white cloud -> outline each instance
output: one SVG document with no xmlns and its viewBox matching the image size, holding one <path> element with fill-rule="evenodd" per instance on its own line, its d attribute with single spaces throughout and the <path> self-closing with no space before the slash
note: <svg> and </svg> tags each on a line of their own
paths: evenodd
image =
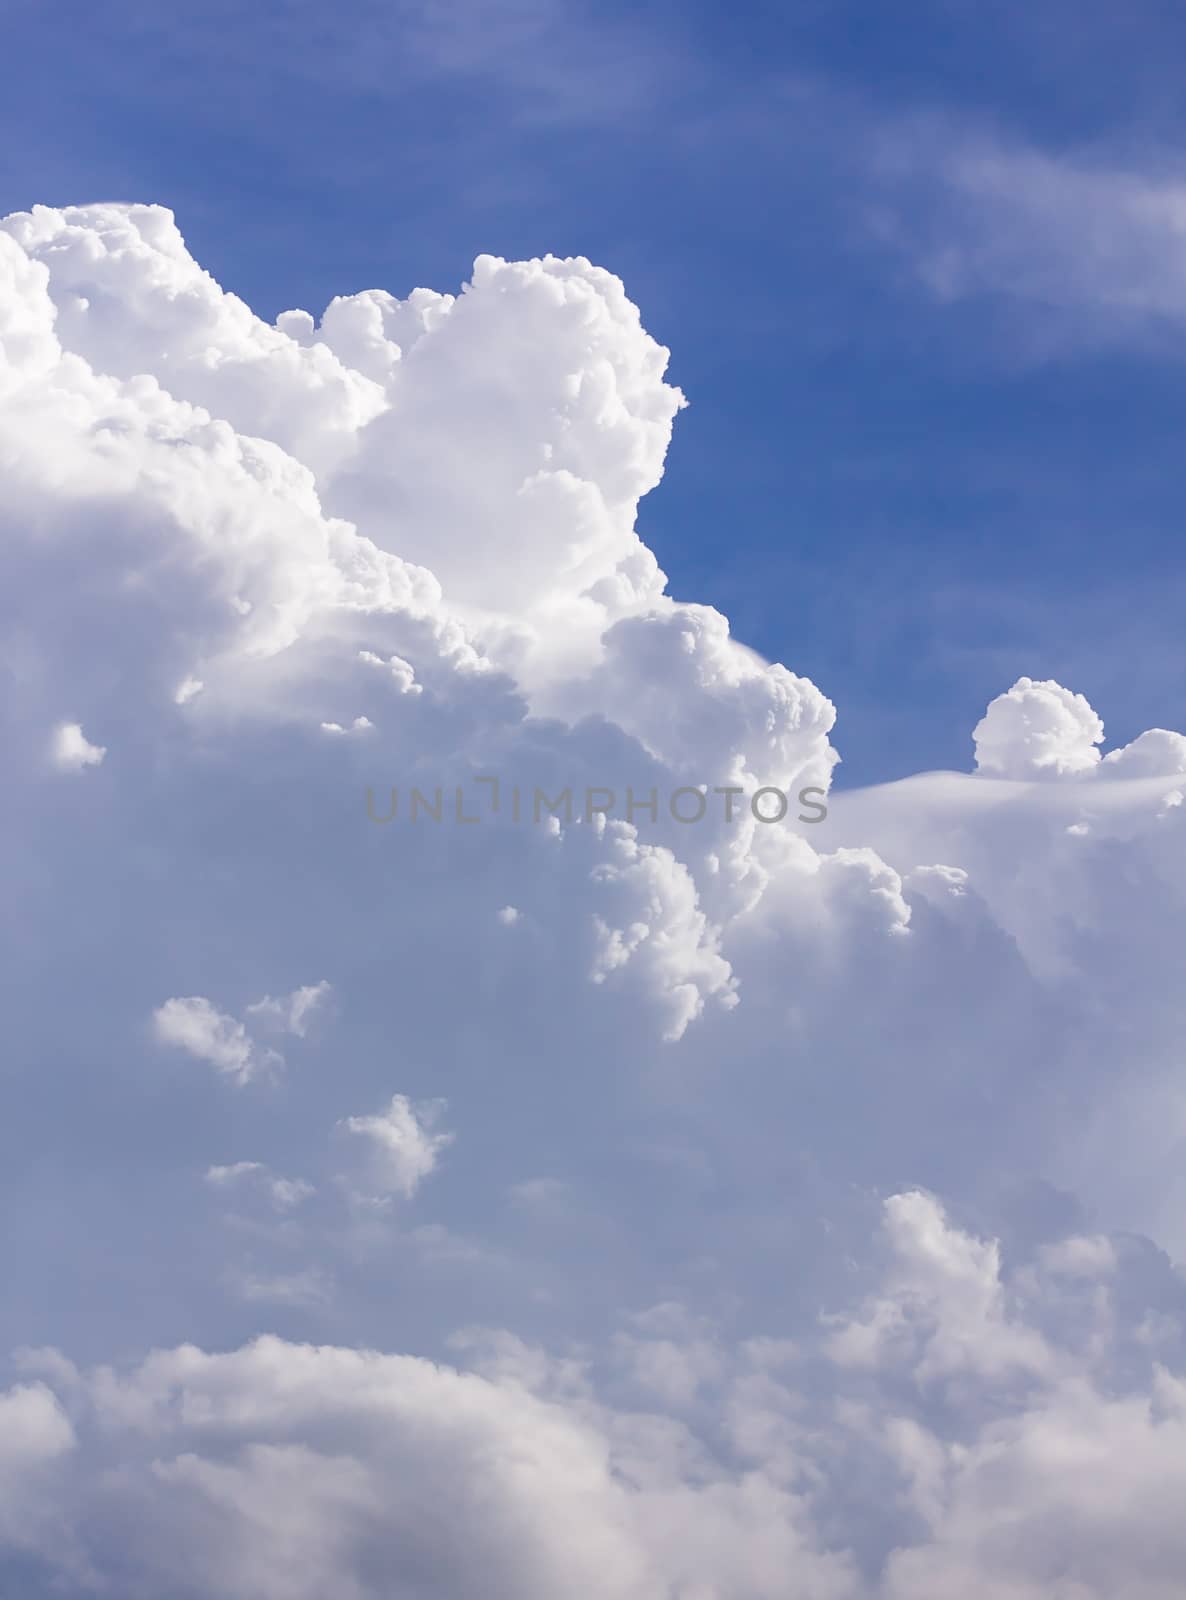
<svg viewBox="0 0 1186 1600">
<path fill-rule="evenodd" d="M 157 1350 L 132 1369 L 77 1372 L 50 1350 L 28 1356 L 48 1377 L 1 1400 L 26 1414 L 8 1449 L 51 1472 L 75 1453 L 86 1470 L 50 1479 L 61 1514 L 29 1540 L 51 1570 L 72 1555 L 102 1578 L 118 1571 L 182 1594 L 313 1596 L 329 1588 L 367 1600 L 411 1581 L 444 1600 L 480 1592 L 526 1600 L 594 1594 L 643 1600 L 664 1589 L 714 1600 L 782 1600 L 789 1580 L 810 1600 L 898 1600 L 966 1594 L 977 1600 L 1034 1600 L 1051 1592 L 1051 1573 L 1074 1600 L 1171 1595 L 1184 1552 L 1176 1510 L 1186 1479 L 1186 1381 L 1157 1363 L 1123 1374 L 1104 1301 L 1081 1310 L 1105 1335 L 1077 1349 L 1039 1331 L 1064 1264 L 1034 1265 L 1023 1302 L 1006 1287 L 999 1244 L 958 1230 L 928 1195 L 894 1195 L 883 1209 L 893 1258 L 871 1305 L 894 1304 L 920 1338 L 883 1349 L 871 1375 L 853 1364 L 843 1340 L 817 1350 L 766 1337 L 732 1345 L 710 1321 L 671 1301 L 632 1317 L 599 1361 L 550 1354 L 507 1333 L 481 1329 L 454 1340 L 466 1367 L 362 1348 L 300 1345 L 269 1336 L 218 1354 L 191 1346 Z M 245 1286 L 268 1302 L 319 1304 L 324 1284 L 297 1279 Z M 71 1427 L 49 1384 L 64 1383 L 75 1422 Z M 929 1400 L 936 1378 L 947 1380 L 940 1407 Z M 450 1537 L 461 1515 L 467 1538 Z"/>
<path fill-rule="evenodd" d="M 799 1496 L 760 1473 L 734 1479 L 678 1429 L 647 1428 L 648 1418 L 615 1417 L 590 1403 L 550 1397 L 551 1363 L 503 1345 L 507 1376 L 464 1373 L 411 1357 L 290 1344 L 269 1337 L 221 1357 L 192 1348 L 159 1352 L 126 1377 L 97 1372 L 90 1381 L 86 1440 L 93 1463 L 119 1448 L 125 1466 L 108 1490 L 92 1475 L 70 1508 L 85 1518 L 88 1492 L 112 1539 L 161 1585 L 195 1593 L 301 1598 L 332 1592 L 364 1600 L 413 1583 L 444 1600 L 480 1593 L 524 1600 L 577 1600 L 594 1592 L 608 1600 L 644 1600 L 665 1586 L 710 1598 L 784 1594 L 788 1572 L 810 1600 L 847 1600 L 858 1592 L 848 1562 L 815 1549 Z"/>
<path fill-rule="evenodd" d="M 403 694 L 418 695 L 423 692 L 423 685 L 416 684 L 414 670 L 410 664 L 399 656 L 393 655 L 385 660 L 371 651 L 361 651 L 358 658 L 371 666 L 385 667 L 398 691 Z"/>
<path fill-rule="evenodd" d="M 1115 1248 L 1108 1238 L 1098 1236 L 1074 1236 L 1045 1247 L 1041 1253 L 1043 1266 L 1048 1272 L 1073 1277 L 1096 1277 L 1110 1274 L 1116 1268 L 1117 1260 Z"/>
<path fill-rule="evenodd" d="M 1156 340 L 1164 350 L 1164 334 L 1186 322 L 1186 176 L 1176 152 L 1091 149 L 1054 151 L 973 131 L 951 119 L 926 119 L 904 126 L 883 128 L 877 141 L 877 168 L 902 201 L 894 206 L 891 236 L 910 257 L 922 281 L 942 300 L 998 296 L 1027 311 L 1030 338 L 1047 348 L 1067 343 L 1095 345 L 1133 339 Z"/>
<path fill-rule="evenodd" d="M 710 995 L 727 1008 L 736 1002 L 735 985 L 728 962 L 720 954 L 716 937 L 698 903 L 694 879 L 669 850 L 640 844 L 635 829 L 624 823 L 611 823 L 609 830 L 609 858 L 594 869 L 592 877 L 601 893 L 592 919 L 597 941 L 590 976 L 600 984 L 627 967 L 642 974 L 648 991 L 655 996 L 663 1017 L 663 1038 L 670 1042 L 679 1041 Z"/>
<path fill-rule="evenodd" d="M 1186 736 L 1163 729 L 1151 729 L 1143 733 L 1128 745 L 1111 752 L 1104 757 L 1101 769 L 1101 776 L 1146 777 L 1176 776 L 1186 773 Z"/>
<path fill-rule="evenodd" d="M 275 1209 L 282 1212 L 290 1210 L 315 1193 L 315 1186 L 305 1180 L 280 1177 L 272 1173 L 266 1165 L 253 1161 L 242 1161 L 228 1165 L 215 1165 L 208 1168 L 205 1175 L 206 1182 L 219 1189 L 235 1188 L 246 1182 L 258 1184 L 268 1195 Z"/>
<path fill-rule="evenodd" d="M 52 757 L 56 766 L 63 771 L 81 771 L 87 767 L 100 765 L 107 753 L 106 748 L 92 744 L 86 738 L 80 725 L 76 723 L 64 723 L 55 730 L 52 745 Z"/>
<path fill-rule="evenodd" d="M 205 1175 L 206 1181 L 218 1187 L 229 1186 L 250 1175 L 263 1173 L 267 1170 L 261 1163 L 250 1161 L 242 1161 L 228 1165 L 216 1165 L 209 1167 Z"/>
<path fill-rule="evenodd" d="M 332 992 L 332 986 L 328 980 L 320 980 L 317 984 L 302 986 L 285 997 L 275 999 L 269 996 L 246 1006 L 246 1014 L 256 1019 L 260 1025 L 303 1038 L 307 1031 L 309 1018 L 324 1006 Z"/>
<path fill-rule="evenodd" d="M 280 1062 L 280 1058 L 270 1051 L 261 1052 L 251 1039 L 242 1023 L 221 1012 L 204 996 L 170 998 L 153 1013 L 156 1036 L 162 1043 L 182 1049 L 242 1084 Z"/>
<path fill-rule="evenodd" d="M 444 1101 L 413 1106 L 405 1095 L 395 1094 L 384 1112 L 374 1115 L 352 1116 L 343 1120 L 342 1125 L 346 1131 L 365 1140 L 369 1147 L 365 1178 L 380 1191 L 411 1198 L 423 1182 L 436 1168 L 440 1154 L 454 1139 L 452 1132 L 434 1130 L 444 1109 Z"/>
<path fill-rule="evenodd" d="M 375 1595 L 721 1600 L 1035 1599 L 1063 1580 L 1067 1600 L 1163 1600 L 1179 1581 L 1185 1296 L 1170 1256 L 1186 1251 L 1179 953 L 1186 935 L 1184 738 L 1156 728 L 1100 760 L 1101 718 L 1069 688 L 1024 678 L 992 703 L 975 733 L 978 769 L 834 795 L 818 830 L 726 821 L 515 819 L 511 792 L 829 785 L 836 709 L 815 684 L 739 644 L 718 611 L 673 600 L 634 526 L 639 499 L 657 483 L 680 397 L 619 280 L 582 260 L 480 261 L 463 293 L 359 294 L 270 328 L 199 269 L 163 210 L 103 206 L 12 218 L 0 232 L 0 508 L 34 656 L 9 734 L 19 828 L 3 842 L 24 913 L 5 940 L 15 1091 L 2 1179 L 10 1186 L 7 1337 L 69 1352 L 23 1356 L 0 1403 L 0 1468 L 16 1509 L 0 1515 L 0 1586 L 228 1600 Z M 61 707 L 119 751 L 90 804 L 46 847 L 37 788 Z M 229 1096 L 202 1074 L 160 1072 L 163 1044 L 242 1084 L 279 1065 L 268 1034 L 304 1058 L 267 1096 Z M 446 796 L 443 820 L 368 821 L 364 797 L 418 784 Z M 503 806 L 463 827 L 451 790 L 497 773 Z M 95 1237 L 117 1294 L 93 1294 Z M 191 989 L 257 998 L 232 1014 Z M 465 1346 L 450 1341 L 471 1321 L 500 1331 Z M 394 1198 L 418 1198 L 422 1225 L 408 1229 Z M 289 991 L 276 980 L 334 972 Z"/>
<path fill-rule="evenodd" d="M 871 1302 L 861 1320 L 848 1322 L 830 1341 L 832 1358 L 843 1364 L 906 1365 L 920 1383 L 970 1372 L 990 1379 L 1011 1371 L 1041 1375 L 1049 1368 L 1051 1358 L 1043 1340 L 1009 1316 L 1000 1275 L 1000 1255 L 998 1243 L 980 1241 L 951 1227 L 941 1205 L 930 1195 L 914 1192 L 893 1196 L 885 1206 L 885 1226 L 895 1263 L 880 1294 Z"/>
<path fill-rule="evenodd" d="M 53 1392 L 42 1383 L 17 1386 L 0 1394 L 0 1472 L 23 1471 L 33 1464 L 55 1460 L 71 1450 L 75 1443 L 73 1428 Z"/>
<path fill-rule="evenodd" d="M 1168 1508 L 1181 1493 L 1186 1390 L 1179 1379 L 1154 1365 L 1140 1378 L 1114 1379 L 1107 1370 L 1113 1354 L 1108 1336 L 1090 1346 L 1090 1358 L 1056 1347 L 1007 1307 L 997 1247 L 956 1231 L 924 1197 L 903 1197 L 889 1203 L 899 1211 L 890 1228 L 913 1262 L 901 1280 L 902 1292 L 921 1291 L 921 1305 L 934 1319 L 933 1343 L 975 1359 L 986 1388 L 953 1393 L 962 1424 L 948 1437 L 939 1418 L 895 1418 L 882 1432 L 884 1446 L 908 1485 L 908 1496 L 927 1530 L 890 1554 L 875 1593 L 887 1600 L 967 1594 L 975 1600 L 1032 1600 L 1055 1591 L 1089 1600 L 1122 1593 L 1153 1599 L 1172 1592 L 1183 1551 L 1181 1536 L 1165 1521 Z M 1061 1274 L 1071 1265 L 1109 1271 L 1101 1241 L 1070 1240 L 1045 1254 L 1047 1269 Z M 1018 1390 L 1001 1355 L 1020 1358 L 1034 1381 Z M 1098 1300 L 1080 1309 L 1079 1316 L 1109 1325 L 1110 1303 Z M 1032 1280 L 1030 1314 L 1038 1314 L 1045 1287 L 1041 1272 Z M 970 1305 L 956 1290 L 957 1280 L 977 1283 Z M 948 1285 L 936 1300 L 931 1293 L 936 1268 Z"/>
<path fill-rule="evenodd" d="M 977 769 L 989 775 L 1017 778 L 1065 777 L 1092 771 L 1101 758 L 1096 746 L 1103 740 L 1104 725 L 1083 696 L 1076 694 L 1050 680 L 1037 682 L 1023 676 L 1004 694 L 992 701 L 974 733 Z"/>
<path fill-rule="evenodd" d="M 270 1046 L 261 1046 L 251 1035 L 243 1022 L 222 1012 L 203 996 L 169 999 L 152 1014 L 156 1037 L 163 1043 L 183 1049 L 242 1084 L 255 1077 L 272 1073 L 284 1066 L 284 1057 Z M 304 986 L 281 998 L 266 997 L 245 1007 L 245 1013 L 262 1030 L 305 1038 L 310 1017 L 325 1004 L 333 989 L 327 979 L 316 984 Z"/>
</svg>

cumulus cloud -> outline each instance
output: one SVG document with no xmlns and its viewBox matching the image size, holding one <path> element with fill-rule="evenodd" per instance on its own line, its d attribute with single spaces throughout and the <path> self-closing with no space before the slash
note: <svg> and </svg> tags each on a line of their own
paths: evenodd
<svg viewBox="0 0 1186 1600">
<path fill-rule="evenodd" d="M 0 1377 L 0 1588 L 227 1600 L 388 1594 L 763 1600 L 912 1600 L 921 1596 L 1162 1600 L 1177 1581 L 1184 1339 L 1180 950 L 1186 931 L 1186 738 L 1157 728 L 1101 758 L 1102 718 L 1071 688 L 1024 677 L 993 701 L 974 732 L 976 770 L 830 794 L 842 712 L 807 678 L 746 648 L 712 607 L 674 600 L 635 527 L 639 500 L 656 486 L 682 399 L 620 280 L 585 260 L 479 261 L 459 293 L 366 291 L 265 323 L 201 269 L 160 207 L 97 206 L 21 213 L 0 227 L 0 558 L 24 611 L 4 658 L 21 666 L 4 727 L 18 804 L 0 852 L 23 917 L 4 934 L 13 1052 L 4 1350 L 30 1345 Z M 661 804 L 627 819 L 588 812 L 586 789 L 668 796 L 678 788 L 741 797 L 688 826 Z M 829 796 L 825 822 L 758 821 L 753 796 L 813 785 Z M 67 709 L 73 769 L 118 750 L 97 781 L 57 782 L 45 743 Z M 410 787 L 442 795 L 438 814 L 408 815 Z M 211 1072 L 162 1072 L 165 1049 L 199 1059 Z M 95 1237 L 117 1294 L 93 1295 Z M 534 817 L 534 793 L 577 801 Z"/>
<path fill-rule="evenodd" d="M 643 981 L 660 1000 L 666 1018 L 662 1035 L 668 1042 L 680 1039 L 691 1021 L 700 1015 L 709 995 L 727 1008 L 736 1003 L 735 983 L 727 961 L 720 955 L 717 937 L 698 904 L 694 880 L 668 849 L 640 844 L 636 830 L 626 823 L 614 823 L 609 827 L 611 856 L 594 867 L 592 876 L 601 892 L 593 919 L 597 942 L 591 972 L 594 983 L 605 983 L 617 970 L 629 967 L 645 975 Z"/>
<path fill-rule="evenodd" d="M 66 1410 L 50 1386 L 40 1381 L 17 1384 L 0 1394 L 0 1564 L 6 1552 L 36 1552 L 62 1537 L 62 1519 L 55 1495 L 58 1475 L 77 1447 L 77 1437 Z M 59 1548 L 59 1562 L 68 1568 L 72 1563 L 69 1548 Z"/>
<path fill-rule="evenodd" d="M 1080 1311 L 1104 1336 L 1077 1350 L 1035 1327 L 1058 1297 L 1050 1251 L 1031 1269 L 1024 1299 L 1006 1282 L 999 1243 L 960 1230 L 929 1195 L 892 1195 L 883 1210 L 892 1259 L 871 1306 L 892 1306 L 912 1337 L 880 1345 L 871 1377 L 854 1367 L 851 1334 L 867 1327 L 865 1308 L 814 1347 L 768 1336 L 736 1343 L 679 1303 L 660 1303 L 628 1319 L 601 1361 L 554 1355 L 506 1334 L 476 1331 L 460 1339 L 465 1365 L 265 1337 L 224 1353 L 162 1348 L 134 1367 L 76 1372 L 51 1351 L 25 1358 L 46 1376 L 0 1398 L 25 1424 L 7 1439 L 8 1456 L 51 1469 L 77 1450 L 87 1470 L 50 1478 L 69 1543 L 32 1540 L 49 1572 L 77 1551 L 99 1576 L 186 1594 L 318 1595 L 328 1586 L 364 1599 L 413 1581 L 446 1600 L 476 1592 L 521 1597 L 592 1594 L 643 1600 L 663 1586 L 692 1595 L 774 1600 L 792 1583 L 812 1600 L 904 1600 L 905 1595 L 1038 1596 L 1057 1571 L 1083 1600 L 1170 1593 L 1184 1549 L 1172 1511 L 1182 1490 L 1186 1383 L 1160 1363 L 1118 1380 L 1107 1293 Z M 853 1472 L 877 1498 L 880 1522 L 872 1544 L 849 1524 Z M 1115 1267 L 1097 1248 L 1092 1262 L 1065 1241 L 1081 1272 L 1100 1283 Z M 829 1361 L 839 1363 L 827 1405 L 818 1403 Z M 75 1423 L 68 1423 L 52 1384 L 65 1382 Z M 941 1408 L 930 1401 L 937 1380 L 946 1380 Z"/>
<path fill-rule="evenodd" d="M 1186 736 L 1164 729 L 1151 729 L 1143 733 L 1128 745 L 1108 753 L 1103 759 L 1100 771 L 1102 776 L 1143 777 L 1173 776 L 1186 774 Z"/>
<path fill-rule="evenodd" d="M 892 1196 L 885 1206 L 885 1227 L 895 1263 L 882 1291 L 859 1320 L 849 1321 L 830 1343 L 832 1358 L 843 1364 L 890 1364 L 909 1368 L 918 1382 L 970 1372 L 990 1379 L 1010 1371 L 1041 1374 L 1050 1363 L 1043 1340 L 1008 1318 L 1000 1275 L 1000 1254 L 997 1242 L 977 1240 L 951 1227 L 941 1205 L 931 1196 L 915 1192 Z"/>
<path fill-rule="evenodd" d="M 284 1057 L 270 1046 L 262 1046 L 251 1034 L 244 1022 L 224 1013 L 204 996 L 172 997 L 153 1012 L 153 1025 L 158 1041 L 182 1049 L 242 1084 L 261 1074 L 270 1074 L 284 1066 Z M 305 1037 L 310 1017 L 324 1005 L 333 988 L 326 979 L 316 984 L 305 986 L 279 999 L 268 996 L 247 1005 L 244 1013 L 260 1031 Z"/>
<path fill-rule="evenodd" d="M 90 743 L 84 735 L 81 726 L 76 723 L 64 723 L 55 730 L 52 743 L 52 757 L 56 766 L 63 771 L 81 771 L 87 767 L 100 765 L 106 754 L 106 748 Z"/>
<path fill-rule="evenodd" d="M 170 998 L 153 1013 L 153 1021 L 157 1037 L 162 1043 L 182 1049 L 242 1084 L 281 1060 L 272 1051 L 259 1052 L 242 1023 L 221 1012 L 204 996 Z"/>
<path fill-rule="evenodd" d="M 347 1132 L 364 1140 L 367 1146 L 366 1179 L 380 1192 L 411 1198 L 436 1166 L 440 1154 L 453 1140 L 453 1133 L 434 1130 L 444 1110 L 444 1102 L 413 1106 L 405 1095 L 395 1094 L 384 1112 L 375 1115 L 353 1116 L 343 1119 L 342 1126 Z"/>
<path fill-rule="evenodd" d="M 824 1600 L 855 1593 L 846 1561 L 815 1550 L 795 1491 L 761 1475 L 733 1479 L 682 1430 L 648 1427 L 658 1419 L 607 1414 L 589 1398 L 555 1396 L 550 1362 L 504 1345 L 499 1370 L 486 1375 L 370 1351 L 298 1346 L 267 1338 L 221 1357 L 190 1348 L 159 1352 L 130 1374 L 96 1373 L 86 1383 L 87 1442 L 97 1463 L 121 1439 L 126 1470 L 97 1502 L 113 1544 L 107 1564 L 119 1561 L 117 1539 L 134 1538 L 137 1568 L 180 1594 L 210 1593 L 312 1596 L 330 1589 L 360 1598 L 416 1583 L 441 1596 L 576 1597 L 594 1592 L 618 1600 L 638 1600 L 671 1582 L 691 1593 L 773 1595 L 792 1571 L 805 1594 Z"/>
<path fill-rule="evenodd" d="M 1037 681 L 1021 676 L 1012 688 L 992 701 L 974 732 L 977 769 L 991 775 L 1019 778 L 1062 777 L 1090 772 L 1101 758 L 1096 746 L 1103 740 L 1103 723 L 1083 696 L 1067 690 L 1051 680 Z"/>
<path fill-rule="evenodd" d="M 1148 729 L 1129 744 L 1102 756 L 1098 748 L 1104 737 L 1104 723 L 1085 698 L 1051 680 L 1035 681 L 1023 676 L 1006 692 L 992 701 L 974 731 L 977 770 L 987 775 L 1024 780 L 1075 777 L 1093 774 L 1103 777 L 1144 778 L 1174 777 L 1186 774 L 1186 736 L 1163 729 Z"/>
</svg>

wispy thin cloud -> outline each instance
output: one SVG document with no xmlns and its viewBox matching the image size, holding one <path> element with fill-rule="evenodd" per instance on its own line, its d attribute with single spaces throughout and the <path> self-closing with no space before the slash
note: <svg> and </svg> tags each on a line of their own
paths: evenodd
<svg viewBox="0 0 1186 1600">
<path fill-rule="evenodd" d="M 1045 345 L 1142 341 L 1186 328 L 1186 164 L 1152 153 L 1145 160 L 1093 151 L 1057 153 L 996 137 L 964 133 L 950 125 L 932 121 L 886 132 L 878 141 L 873 166 L 881 196 L 876 224 L 884 239 L 902 252 L 923 284 L 943 303 L 993 297 L 1027 310 L 1026 331 Z"/>
</svg>

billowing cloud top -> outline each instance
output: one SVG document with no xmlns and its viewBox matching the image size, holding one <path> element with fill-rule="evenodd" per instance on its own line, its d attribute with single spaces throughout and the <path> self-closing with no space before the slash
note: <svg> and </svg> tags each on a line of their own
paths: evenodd
<svg viewBox="0 0 1186 1600">
<path fill-rule="evenodd" d="M 1103 723 L 1081 694 L 1023 677 L 990 705 L 974 732 L 975 770 L 832 794 L 834 706 L 812 682 L 742 646 L 712 607 L 677 601 L 634 527 L 639 500 L 658 484 L 681 397 L 618 279 L 584 260 L 479 261 L 460 294 L 365 292 L 264 324 L 198 266 L 162 207 L 109 205 L 18 214 L 0 223 L 0 438 L 10 810 L 2 847 L 9 902 L 6 1375 L 0 1391 L 0 1588 L 13 1593 L 275 1600 L 505 1597 L 509 1600 L 950 1600 L 1164 1600 L 1180 1584 L 1186 1424 L 1178 959 L 1186 907 L 1186 738 L 1159 728 L 1102 757 Z"/>
</svg>

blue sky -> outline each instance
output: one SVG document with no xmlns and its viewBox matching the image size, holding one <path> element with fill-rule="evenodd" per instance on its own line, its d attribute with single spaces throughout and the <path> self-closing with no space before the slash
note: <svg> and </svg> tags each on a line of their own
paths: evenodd
<svg viewBox="0 0 1186 1600">
<path fill-rule="evenodd" d="M 502 5 L 206 4 L 178 12 L 147 3 L 50 4 L 8 0 L 0 81 L 0 211 L 119 197 L 171 205 L 196 258 L 265 317 L 367 287 L 455 289 L 477 255 L 584 254 L 621 275 L 687 396 L 662 486 L 644 502 L 639 525 L 681 596 L 719 605 L 740 637 L 816 680 L 840 707 L 841 785 L 971 763 L 970 728 L 988 700 L 1022 673 L 1069 683 L 1101 710 L 1110 742 L 1181 721 L 1182 491 L 1177 465 L 1186 282 L 1176 291 L 1174 209 L 1182 185 L 1176 74 L 1186 36 L 1181 10 L 1149 0 L 1124 6 L 804 3 L 583 8 L 537 0 Z M 1050 173 L 1065 176 L 1053 209 L 1041 200 Z"/>
</svg>

